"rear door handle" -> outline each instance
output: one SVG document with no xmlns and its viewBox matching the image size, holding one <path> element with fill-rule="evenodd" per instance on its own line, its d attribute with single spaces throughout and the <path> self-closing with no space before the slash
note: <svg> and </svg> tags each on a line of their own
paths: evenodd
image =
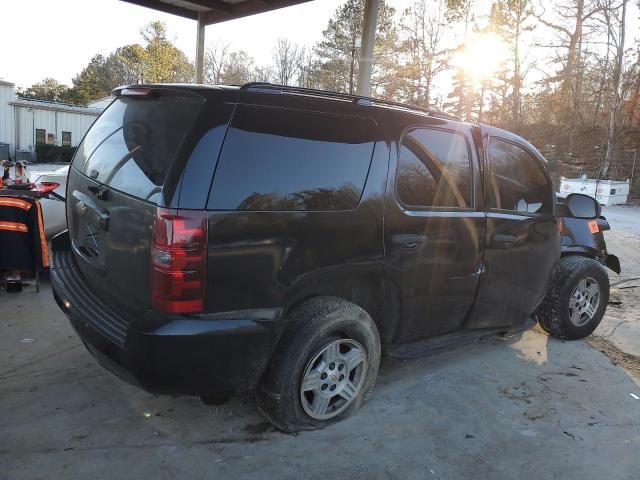
<svg viewBox="0 0 640 480">
<path fill-rule="evenodd" d="M 392 236 L 392 243 L 400 245 L 408 249 L 415 249 L 421 244 L 427 241 L 427 236 L 418 234 L 397 234 Z"/>
</svg>

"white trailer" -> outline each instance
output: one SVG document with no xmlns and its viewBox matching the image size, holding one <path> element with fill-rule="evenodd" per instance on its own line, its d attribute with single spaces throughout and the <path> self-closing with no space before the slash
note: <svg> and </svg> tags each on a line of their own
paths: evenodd
<svg viewBox="0 0 640 480">
<path fill-rule="evenodd" d="M 608 206 L 626 204 L 630 188 L 630 180 L 621 181 L 594 179 L 590 179 L 585 176 L 579 178 L 569 179 L 561 176 L 560 190 L 556 196 L 563 198 L 572 193 L 578 193 L 590 196 L 598 201 L 601 205 Z"/>
</svg>

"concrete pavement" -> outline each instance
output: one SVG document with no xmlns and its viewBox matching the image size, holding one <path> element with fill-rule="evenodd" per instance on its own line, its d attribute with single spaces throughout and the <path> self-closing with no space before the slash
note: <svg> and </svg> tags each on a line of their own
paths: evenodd
<svg viewBox="0 0 640 480">
<path fill-rule="evenodd" d="M 640 383 L 584 341 L 562 342 L 548 337 L 535 328 L 514 337 L 489 341 L 436 356 L 404 362 L 386 361 L 371 399 L 356 416 L 324 430 L 289 436 L 272 430 L 259 415 L 251 398 L 246 395 L 220 407 L 206 407 L 197 398 L 153 396 L 126 384 L 101 369 L 87 353 L 50 296 L 47 285 L 40 294 L 0 295 L 0 399 L 4 412 L 0 419 L 0 479 L 64 478 L 69 479 L 172 478 L 315 479 L 338 478 L 423 479 L 502 478 L 624 479 L 637 478 L 640 471 L 640 402 L 629 395 L 640 394 Z"/>
</svg>

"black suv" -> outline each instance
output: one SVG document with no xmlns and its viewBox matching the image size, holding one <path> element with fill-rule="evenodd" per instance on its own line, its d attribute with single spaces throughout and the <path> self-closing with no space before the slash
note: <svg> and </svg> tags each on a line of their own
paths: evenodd
<svg viewBox="0 0 640 480">
<path fill-rule="evenodd" d="M 580 338 L 595 330 L 606 308 L 609 283 L 601 262 L 581 256 L 578 265 L 562 266 L 561 229 L 552 185 L 543 156 L 523 138 L 497 128 L 461 122 L 447 115 L 367 98 L 265 84 L 249 84 L 239 88 L 174 85 L 145 85 L 116 89 L 116 99 L 95 122 L 76 152 L 67 185 L 68 232 L 54 238 L 52 280 L 55 298 L 92 354 L 107 368 L 150 391 L 210 396 L 256 390 L 259 409 L 275 426 L 288 431 L 319 427 L 354 412 L 374 385 L 382 350 L 408 355 L 423 348 L 425 337 L 515 328 L 536 311 L 545 330 L 564 338 Z M 576 197 L 574 202 L 590 219 L 600 215 L 592 200 Z M 562 293 L 552 282 L 554 275 L 561 280 Z"/>
</svg>

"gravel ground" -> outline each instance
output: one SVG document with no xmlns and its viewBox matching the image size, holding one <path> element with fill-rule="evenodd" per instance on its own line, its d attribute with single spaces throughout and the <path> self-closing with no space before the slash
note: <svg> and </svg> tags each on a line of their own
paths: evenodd
<svg viewBox="0 0 640 480">
<path fill-rule="evenodd" d="M 598 345 L 611 351 L 617 350 L 636 359 L 637 365 L 640 365 L 640 207 L 629 207 L 618 206 L 605 208 L 603 214 L 611 224 L 611 230 L 605 233 L 608 252 L 617 255 L 621 263 L 622 273 L 618 275 L 609 270 L 611 286 L 611 297 L 605 317 L 593 336 Z"/>
</svg>

